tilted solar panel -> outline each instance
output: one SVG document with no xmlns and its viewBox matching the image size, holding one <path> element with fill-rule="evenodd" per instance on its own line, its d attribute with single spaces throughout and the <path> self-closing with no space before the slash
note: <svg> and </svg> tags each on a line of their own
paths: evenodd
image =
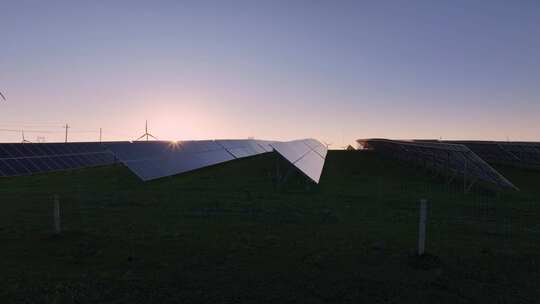
<svg viewBox="0 0 540 304">
<path fill-rule="evenodd" d="M 487 161 L 493 163 L 510 165 L 520 167 L 536 169 L 540 169 L 540 143 L 536 142 L 508 142 L 486 141 L 453 141 L 451 142 L 465 145 L 474 152 Z"/>
<path fill-rule="evenodd" d="M 325 158 L 327 153 L 327 147 L 318 141 L 314 139 L 306 139 L 305 142 L 309 147 L 322 157 Z"/>
<path fill-rule="evenodd" d="M 271 152 L 274 151 L 274 150 L 271 145 L 273 143 L 277 141 L 258 140 L 254 140 L 259 146 L 267 152 Z"/>
<path fill-rule="evenodd" d="M 268 152 L 257 140 L 215 140 L 187 141 L 172 142 L 166 141 L 157 141 L 125 143 L 107 143 L 106 145 L 116 156 L 116 157 L 140 178 L 145 181 L 178 174 L 217 164 L 240 158 L 247 157 Z"/>
<path fill-rule="evenodd" d="M 264 148 L 259 145 L 256 141 L 252 140 L 217 140 L 215 141 L 229 152 L 236 158 L 248 157 L 251 156 L 267 152 Z"/>
<path fill-rule="evenodd" d="M 327 152 L 327 148 L 319 142 L 313 139 L 304 139 L 302 140 L 298 140 L 287 142 L 275 142 L 270 145 L 275 149 L 276 153 L 277 152 L 308 177 L 316 183 L 319 182 L 322 172 Z"/>
<path fill-rule="evenodd" d="M 484 160 L 493 164 L 501 164 L 524 168 L 536 169 L 540 169 L 540 142 L 527 142 L 495 141 L 462 140 L 438 141 L 440 140 L 427 140 L 428 142 L 458 144 L 465 145 L 476 154 Z"/>
<path fill-rule="evenodd" d="M 468 178 L 473 180 L 478 180 L 504 188 L 518 189 L 514 185 L 465 145 L 436 142 L 427 142 L 401 141 L 381 139 L 368 139 L 356 141 L 362 146 L 374 150 L 407 162 L 415 163 L 436 171 L 454 174 L 462 174 Z"/>
<path fill-rule="evenodd" d="M 456 143 L 465 145 L 483 159 L 489 162 L 496 163 L 512 163 L 520 160 L 517 157 L 505 149 L 500 145 L 496 143 L 491 143 L 469 142 L 456 142 Z"/>
<path fill-rule="evenodd" d="M 99 143 L 7 143 L 5 144 L 0 144 L 0 176 L 16 176 L 74 169 L 112 164 L 115 160 L 114 156 Z"/>
<path fill-rule="evenodd" d="M 0 144 L 0 176 L 15 176 L 112 164 L 119 160 L 144 181 L 186 172 L 232 160 L 270 152 L 275 149 L 307 176 L 316 182 L 319 180 L 327 151 L 325 146 L 313 139 L 308 139 L 286 143 L 273 141 L 247 139 L 249 140 L 210 140 L 171 142 L 167 141 L 135 142 L 75 143 L 48 143 Z"/>
<path fill-rule="evenodd" d="M 519 159 L 521 165 L 526 167 L 533 168 L 540 168 L 540 143 L 514 143 L 510 142 L 501 144 L 504 149 Z"/>
</svg>

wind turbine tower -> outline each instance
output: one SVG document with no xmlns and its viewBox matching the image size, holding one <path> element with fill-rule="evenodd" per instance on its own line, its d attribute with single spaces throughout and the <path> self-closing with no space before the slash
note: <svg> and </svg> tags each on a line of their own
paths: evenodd
<svg viewBox="0 0 540 304">
<path fill-rule="evenodd" d="M 22 134 L 22 141 L 23 145 L 25 143 L 31 143 L 31 142 L 25 139 L 25 137 L 24 130 L 21 130 Z"/>
</svg>

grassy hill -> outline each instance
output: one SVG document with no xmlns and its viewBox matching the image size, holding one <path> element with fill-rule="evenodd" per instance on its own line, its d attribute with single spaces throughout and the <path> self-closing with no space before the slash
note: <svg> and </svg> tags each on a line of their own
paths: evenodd
<svg viewBox="0 0 540 304">
<path fill-rule="evenodd" d="M 540 297 L 540 186 L 540 172 L 503 167 L 497 168 L 520 188 L 521 192 L 488 192 L 478 189 L 463 195 L 460 185 L 448 185 L 418 169 L 368 152 L 329 151 L 320 185 L 309 184 L 298 172 L 277 188 L 273 179 L 276 168 L 276 155 L 268 154 L 224 164 L 181 175 L 144 183 L 121 165 L 25 177 L 0 179 L 0 303 L 290 303 L 532 303 Z M 418 219 L 418 200 L 429 199 L 428 255 L 422 259 L 415 256 Z M 58 237 L 53 234 L 53 195 L 60 198 L 64 233 Z M 279 163 L 280 171 L 285 171 L 285 163 Z"/>
</svg>

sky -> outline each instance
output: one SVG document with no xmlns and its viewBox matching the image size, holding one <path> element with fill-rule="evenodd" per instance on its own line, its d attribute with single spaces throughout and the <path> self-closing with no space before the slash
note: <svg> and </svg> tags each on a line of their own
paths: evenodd
<svg viewBox="0 0 540 304">
<path fill-rule="evenodd" d="M 2 0 L 0 4 L 0 90 L 8 99 L 0 102 L 0 141 L 21 141 L 20 129 L 25 129 L 26 140 L 64 141 L 63 125 L 69 124 L 69 141 L 98 140 L 101 127 L 104 140 L 133 140 L 144 132 L 146 119 L 151 133 L 161 139 L 255 138 L 281 140 L 313 137 L 339 148 L 359 138 L 383 137 L 400 139 L 420 138 L 508 140 L 540 140 L 540 1 L 509 1 L 490 0 L 444 1 L 299 1 L 50 1 Z"/>
</svg>

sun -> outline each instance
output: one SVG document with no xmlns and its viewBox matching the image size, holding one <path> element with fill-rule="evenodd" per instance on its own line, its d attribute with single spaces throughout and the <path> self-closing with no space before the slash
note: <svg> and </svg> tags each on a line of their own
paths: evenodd
<svg viewBox="0 0 540 304">
<path fill-rule="evenodd" d="M 178 149 L 180 147 L 180 143 L 182 143 L 178 140 L 171 140 L 169 143 L 169 147 L 174 150 L 174 149 Z"/>
</svg>

